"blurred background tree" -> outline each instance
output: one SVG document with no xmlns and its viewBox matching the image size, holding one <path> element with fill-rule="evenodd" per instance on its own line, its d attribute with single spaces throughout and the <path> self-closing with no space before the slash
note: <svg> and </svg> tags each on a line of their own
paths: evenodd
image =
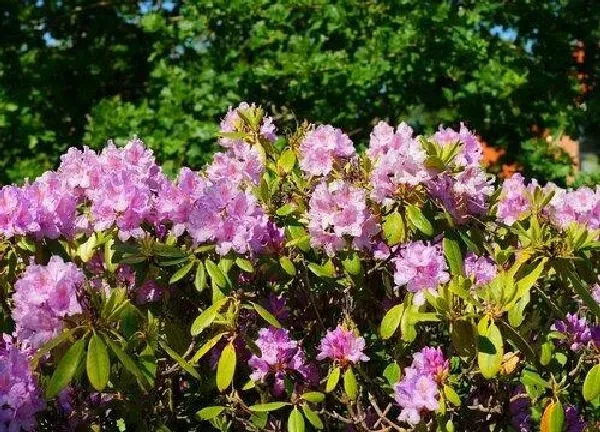
<svg viewBox="0 0 600 432">
<path fill-rule="evenodd" d="M 57 163 L 58 155 L 69 146 L 101 147 L 109 137 L 121 143 L 135 133 L 151 146 L 170 172 L 184 163 L 197 168 L 211 156 L 218 122 L 228 107 L 244 99 L 266 105 L 284 129 L 303 119 L 331 123 L 349 132 L 356 143 L 366 143 L 372 124 L 379 120 L 407 121 L 420 132 L 432 131 L 438 124 L 455 125 L 463 119 L 490 144 L 506 148 L 505 156 L 547 179 L 565 178 L 562 165 L 557 175 L 531 168 L 546 156 L 529 140 L 547 129 L 564 131 L 573 137 L 599 135 L 600 105 L 598 94 L 600 54 L 600 10 L 593 0 L 436 1 L 422 0 L 191 0 L 185 1 L 5 0 L 1 18 L 4 32 L 0 44 L 0 183 L 35 175 Z M 571 162 L 560 155 L 558 165 Z M 576 58 L 577 49 L 585 54 Z"/>
</svg>

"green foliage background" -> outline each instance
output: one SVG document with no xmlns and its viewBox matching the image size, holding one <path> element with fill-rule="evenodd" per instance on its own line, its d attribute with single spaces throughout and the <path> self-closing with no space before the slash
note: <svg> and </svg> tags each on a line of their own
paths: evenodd
<svg viewBox="0 0 600 432">
<path fill-rule="evenodd" d="M 349 132 L 356 143 L 366 142 L 370 129 L 363 127 L 381 119 L 409 122 L 421 132 L 432 130 L 440 123 L 452 125 L 464 119 L 490 143 L 508 148 L 510 157 L 519 155 L 520 143 L 532 138 L 532 126 L 563 130 L 575 138 L 580 132 L 597 133 L 600 117 L 600 105 L 598 96 L 600 9 L 590 0 L 511 1 L 351 0 L 207 0 L 182 1 L 6 0 L 0 18 L 4 34 L 0 41 L 0 182 L 21 181 L 57 164 L 59 155 L 68 147 L 86 145 L 99 149 L 110 137 L 121 143 L 135 133 L 145 140 L 171 172 L 184 163 L 198 168 L 211 155 L 217 123 L 228 107 L 242 100 L 256 101 L 275 113 L 279 123 L 291 127 L 306 118 L 316 122 L 329 122 Z M 573 57 L 576 40 L 585 44 L 585 62 L 577 65 Z M 582 97 L 577 76 L 583 73 L 591 91 Z"/>
</svg>

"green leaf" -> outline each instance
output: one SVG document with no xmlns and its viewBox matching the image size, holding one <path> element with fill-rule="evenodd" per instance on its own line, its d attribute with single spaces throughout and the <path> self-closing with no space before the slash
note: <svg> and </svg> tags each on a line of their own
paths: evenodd
<svg viewBox="0 0 600 432">
<path fill-rule="evenodd" d="M 167 345 L 164 341 L 160 341 L 159 344 L 168 355 L 179 364 L 180 367 L 187 372 L 193 377 L 199 380 L 201 377 L 191 364 L 189 363 L 175 351 Z"/>
<path fill-rule="evenodd" d="M 324 393 L 318 392 L 306 392 L 301 395 L 301 398 L 307 401 L 315 403 L 319 403 L 324 401 L 325 397 Z"/>
<path fill-rule="evenodd" d="M 206 287 L 207 286 L 206 277 L 206 272 L 203 263 L 200 261 L 198 261 L 196 271 L 194 283 L 195 287 L 198 292 L 202 292 Z"/>
<path fill-rule="evenodd" d="M 583 396 L 586 401 L 590 401 L 596 399 L 600 394 L 600 364 L 596 364 L 587 374 L 583 386 Z"/>
<path fill-rule="evenodd" d="M 52 339 L 43 344 L 40 348 L 37 349 L 31 360 L 31 365 L 32 369 L 36 369 L 38 365 L 42 358 L 43 358 L 54 349 L 66 341 L 72 339 L 73 333 L 73 329 L 66 328 L 58 335 Z"/>
<path fill-rule="evenodd" d="M 475 355 L 477 351 L 475 332 L 474 326 L 472 322 L 460 319 L 452 322 L 451 335 L 452 342 L 459 356 L 464 357 L 471 357 Z"/>
<path fill-rule="evenodd" d="M 564 420 L 564 413 L 562 403 L 558 400 L 554 401 L 551 401 L 546 407 L 543 413 L 541 421 L 541 432 L 562 432 L 563 428 Z"/>
<path fill-rule="evenodd" d="M 443 246 L 444 254 L 448 263 L 452 275 L 464 275 L 463 266 L 463 260 L 461 251 L 459 245 L 457 241 L 449 237 L 445 237 L 443 240 Z"/>
<path fill-rule="evenodd" d="M 397 211 L 386 216 L 384 219 L 382 227 L 383 231 L 383 236 L 386 241 L 388 245 L 392 246 L 403 242 L 405 237 L 405 229 L 404 222 L 401 215 Z"/>
<path fill-rule="evenodd" d="M 417 207 L 413 205 L 409 205 L 407 208 L 407 217 L 411 224 L 423 233 L 429 236 L 433 235 L 433 228 L 430 222 L 423 214 L 421 210 Z"/>
<path fill-rule="evenodd" d="M 194 261 L 190 261 L 176 272 L 173 275 L 170 279 L 169 283 L 172 284 L 180 280 L 184 277 L 190 272 L 194 265 Z"/>
<path fill-rule="evenodd" d="M 502 336 L 496 325 L 487 314 L 478 324 L 479 343 L 478 364 L 484 378 L 491 378 L 495 376 L 501 367 L 504 352 Z"/>
<path fill-rule="evenodd" d="M 137 380 L 141 387 L 145 389 L 150 385 L 148 381 L 132 358 L 115 342 L 106 335 L 102 335 L 104 336 L 104 340 L 113 353 L 114 353 L 126 370 L 130 372 Z"/>
<path fill-rule="evenodd" d="M 278 216 L 287 216 L 293 213 L 297 210 L 297 206 L 293 203 L 287 203 L 282 206 L 278 208 L 275 212 Z"/>
<path fill-rule="evenodd" d="M 295 405 L 289 416 L 287 426 L 288 432 L 305 432 L 305 423 L 304 418 L 302 414 Z"/>
<path fill-rule="evenodd" d="M 273 327 L 277 328 L 281 328 L 281 325 L 275 317 L 266 309 L 262 306 L 258 304 L 251 302 L 250 302 L 253 307 L 258 314 L 268 323 L 272 325 Z"/>
<path fill-rule="evenodd" d="M 159 243 L 155 243 L 152 247 L 153 254 L 157 256 L 171 258 L 177 258 L 186 257 L 187 253 L 175 246 Z"/>
<path fill-rule="evenodd" d="M 353 251 L 344 259 L 343 258 L 342 264 L 346 272 L 350 275 L 356 276 L 360 274 L 361 270 L 361 263 L 360 259 L 359 254 Z"/>
<path fill-rule="evenodd" d="M 218 287 L 223 288 L 227 286 L 227 280 L 225 276 L 219 267 L 211 260 L 207 259 L 205 262 L 206 269 L 211 279 Z"/>
<path fill-rule="evenodd" d="M 278 169 L 284 173 L 288 173 L 292 171 L 296 161 L 296 156 L 293 150 L 289 148 L 282 152 L 277 162 Z"/>
<path fill-rule="evenodd" d="M 241 257 L 237 257 L 236 259 L 236 263 L 239 268 L 244 271 L 249 273 L 253 273 L 254 271 L 254 267 L 251 261 Z"/>
<path fill-rule="evenodd" d="M 329 265 L 330 261 L 324 265 L 319 265 L 315 263 L 309 263 L 308 266 L 312 273 L 320 277 L 331 278 L 335 277 L 335 269 L 333 264 Z"/>
<path fill-rule="evenodd" d="M 394 306 L 388 311 L 386 313 L 383 318 L 380 331 L 382 339 L 387 340 L 393 335 L 400 324 L 404 310 L 404 304 L 399 304 Z"/>
<path fill-rule="evenodd" d="M 191 329 L 191 335 L 195 336 L 199 334 L 206 328 L 211 325 L 217 316 L 224 305 L 229 301 L 229 297 L 224 297 L 215 302 L 209 307 L 205 310 L 196 318 L 192 324 Z"/>
<path fill-rule="evenodd" d="M 222 352 L 218 362 L 217 369 L 216 380 L 218 389 L 222 391 L 229 387 L 233 379 L 235 371 L 237 360 L 235 349 L 231 341 L 225 347 Z"/>
<path fill-rule="evenodd" d="M 392 386 L 400 379 L 401 373 L 400 367 L 397 363 L 393 362 L 395 363 L 390 363 L 385 369 L 383 372 L 383 376 L 385 377 L 391 387 Z"/>
<path fill-rule="evenodd" d="M 279 260 L 280 264 L 283 269 L 288 275 L 293 276 L 296 274 L 296 270 L 294 265 L 290 258 L 286 256 L 281 256 Z"/>
<path fill-rule="evenodd" d="M 93 387 L 98 391 L 102 391 L 106 386 L 108 382 L 110 373 L 110 360 L 106 346 L 101 337 L 95 333 L 94 333 L 89 341 L 87 353 L 87 362 L 86 366 L 88 378 Z"/>
<path fill-rule="evenodd" d="M 346 394 L 350 400 L 356 400 L 358 396 L 358 384 L 352 368 L 348 367 L 344 374 L 344 389 Z"/>
<path fill-rule="evenodd" d="M 314 427 L 318 430 L 322 430 L 324 427 L 323 423 L 317 413 L 316 413 L 312 410 L 308 404 L 303 404 L 302 407 L 304 415 L 309 422 Z"/>
<path fill-rule="evenodd" d="M 600 304 L 595 301 L 591 295 L 589 290 L 584 286 L 578 276 L 570 270 L 566 270 L 567 276 L 573 285 L 575 291 L 581 298 L 588 308 L 594 313 L 597 318 L 600 318 Z"/>
<path fill-rule="evenodd" d="M 221 414 L 225 409 L 225 407 L 221 406 L 210 406 L 202 409 L 196 413 L 197 417 L 203 420 L 210 420 L 215 418 Z"/>
<path fill-rule="evenodd" d="M 220 333 L 212 338 L 202 346 L 190 360 L 189 363 L 192 365 L 194 365 L 216 345 L 226 333 Z"/>
<path fill-rule="evenodd" d="M 269 412 L 277 410 L 284 407 L 292 405 L 288 402 L 268 402 L 270 403 L 260 404 L 254 405 L 249 407 L 249 410 L 253 412 Z"/>
<path fill-rule="evenodd" d="M 82 360 L 84 355 L 86 339 L 78 339 L 67 351 L 58 364 L 46 388 L 45 396 L 48 400 L 54 397 L 70 383 Z"/>
<path fill-rule="evenodd" d="M 333 391 L 337 385 L 339 380 L 341 371 L 339 367 L 335 367 L 330 373 L 327 379 L 325 393 L 329 393 Z"/>
<path fill-rule="evenodd" d="M 443 386 L 444 395 L 446 396 L 447 400 L 451 402 L 454 406 L 460 406 L 461 402 L 460 398 L 453 388 L 447 385 Z"/>
<path fill-rule="evenodd" d="M 550 341 L 543 343 L 541 347 L 541 352 L 539 361 L 541 365 L 547 366 L 550 362 L 552 357 L 553 345 Z"/>
</svg>

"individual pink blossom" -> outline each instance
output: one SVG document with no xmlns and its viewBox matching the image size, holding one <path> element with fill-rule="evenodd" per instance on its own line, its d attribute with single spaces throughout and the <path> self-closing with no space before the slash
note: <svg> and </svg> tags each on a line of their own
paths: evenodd
<svg viewBox="0 0 600 432">
<path fill-rule="evenodd" d="M 313 247 L 324 249 L 328 255 L 332 255 L 337 251 L 345 248 L 350 240 L 354 248 L 361 249 L 370 247 L 372 237 L 379 231 L 379 227 L 366 205 L 365 191 L 339 179 L 328 184 L 324 182 L 318 184 L 311 195 L 308 214 L 309 222 L 308 227 Z"/>
<path fill-rule="evenodd" d="M 83 285 L 85 278 L 83 274 L 74 263 L 66 262 L 59 256 L 52 256 L 48 264 L 44 266 L 31 263 L 15 284 L 15 291 L 13 295 L 14 307 L 12 314 L 16 327 L 16 336 L 19 341 L 35 349 L 47 341 L 58 335 L 64 326 L 63 321 L 65 317 L 76 315 L 82 312 L 77 296 L 78 289 Z"/>
<path fill-rule="evenodd" d="M 339 159 L 347 159 L 355 155 L 355 150 L 349 137 L 340 130 L 330 125 L 320 125 L 307 133 L 300 145 L 300 156 L 299 160 L 300 168 L 305 172 L 313 176 L 319 176 L 329 174 L 333 168 L 335 162 Z"/>
<path fill-rule="evenodd" d="M 478 256 L 472 253 L 468 253 L 464 260 L 465 272 L 468 277 L 472 278 L 476 286 L 486 285 L 494 279 L 497 273 L 497 266 L 490 258 L 483 256 Z"/>
<path fill-rule="evenodd" d="M 414 298 L 415 305 L 424 303 L 424 292 L 427 291 L 434 293 L 439 285 L 448 282 L 449 276 L 447 269 L 447 264 L 439 245 L 433 245 L 427 244 L 422 241 L 417 241 L 404 245 L 401 249 L 398 257 L 393 260 L 395 266 L 394 281 L 397 286 L 406 286 L 407 290 L 416 294 Z"/>
<path fill-rule="evenodd" d="M 35 414 L 45 409 L 45 403 L 37 381 L 30 370 L 28 354 L 17 347 L 9 335 L 3 334 L 0 340 L 0 431 L 12 432 L 27 431 L 33 431 L 37 428 Z"/>
<path fill-rule="evenodd" d="M 321 340 L 317 357 L 319 361 L 327 358 L 339 362 L 343 365 L 350 363 L 355 364 L 361 361 L 366 362 L 370 359 L 364 354 L 365 344 L 365 340 L 361 337 L 356 335 L 354 331 L 347 329 L 339 324 L 334 330 L 328 331 L 325 337 Z"/>
</svg>

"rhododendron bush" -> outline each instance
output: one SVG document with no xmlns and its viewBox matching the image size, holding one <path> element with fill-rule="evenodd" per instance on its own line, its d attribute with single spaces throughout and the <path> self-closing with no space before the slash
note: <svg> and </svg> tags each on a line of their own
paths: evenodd
<svg viewBox="0 0 600 432">
<path fill-rule="evenodd" d="M 333 126 L 304 124 L 284 136 L 258 106 L 243 103 L 225 115 L 218 140 L 223 149 L 202 172 L 182 169 L 176 179 L 168 179 L 141 141 L 134 139 L 121 149 L 110 143 L 100 152 L 71 149 L 61 159 L 59 168 L 19 187 L 8 185 L 0 190 L 2 340 L 0 344 L 0 431 L 39 430 L 201 430 L 458 431 L 596 431 L 600 417 L 600 286 L 597 281 L 600 256 L 600 189 L 563 190 L 551 184 L 542 186 L 517 174 L 499 185 L 481 169 L 482 150 L 477 137 L 462 124 L 458 130 L 440 128 L 433 136 L 417 136 L 408 125 L 376 124 L 366 151 L 360 155 L 348 135 Z"/>
</svg>

